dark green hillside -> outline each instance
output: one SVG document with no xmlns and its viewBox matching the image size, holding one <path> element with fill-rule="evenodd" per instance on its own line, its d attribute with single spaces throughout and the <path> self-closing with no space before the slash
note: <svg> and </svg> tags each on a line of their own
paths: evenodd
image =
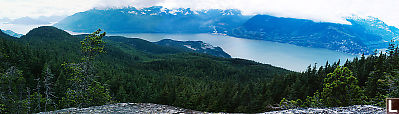
<svg viewBox="0 0 399 114">
<path fill-rule="evenodd" d="M 363 55 L 359 58 L 355 58 L 352 60 L 347 60 L 343 66 L 339 66 L 340 61 L 332 63 L 332 65 L 328 63 L 325 65 L 318 68 L 315 66 L 311 67 L 309 66 L 307 71 L 302 73 L 291 76 L 277 77 L 281 82 L 272 82 L 272 86 L 282 82 L 289 82 L 282 86 L 279 86 L 283 91 L 285 98 L 281 102 L 285 108 L 308 107 L 333 107 L 355 105 L 374 105 L 384 107 L 385 105 L 385 98 L 395 98 L 399 97 L 399 88 L 398 90 L 399 82 L 399 49 L 396 42 L 391 42 L 386 53 L 381 52 L 366 56 Z"/>
<path fill-rule="evenodd" d="M 105 37 L 105 53 L 98 56 L 91 62 L 94 67 L 94 83 L 90 84 L 88 95 L 93 99 L 84 100 L 70 93 L 77 75 L 75 71 L 80 63 L 87 64 L 81 59 L 84 55 L 80 51 L 80 42 L 83 38 L 75 37 L 55 27 L 40 27 L 32 30 L 26 35 L 19 39 L 12 39 L 8 36 L 0 37 L 0 57 L 1 63 L 0 72 L 2 88 L 0 89 L 6 99 L 0 99 L 1 112 L 8 113 L 15 112 L 20 113 L 45 111 L 70 107 L 84 107 L 94 105 L 101 105 L 111 101 L 106 100 L 108 94 L 112 97 L 111 102 L 148 102 L 165 104 L 204 111 L 245 112 L 259 112 L 267 110 L 267 106 L 278 102 L 283 96 L 273 99 L 274 92 L 270 88 L 269 82 L 272 78 L 281 76 L 291 72 L 284 69 L 241 59 L 222 58 L 196 53 L 189 53 L 158 45 L 139 39 L 125 39 L 114 37 Z M 53 97 L 45 97 L 49 90 Z M 96 88 L 102 91 L 89 92 Z M 50 80 L 47 76 L 53 76 Z"/>
<path fill-rule="evenodd" d="M 80 55 L 80 46 L 79 42 L 82 40 L 80 39 L 72 36 L 68 33 L 64 31 L 54 27 L 50 26 L 41 26 L 43 27 L 36 28 L 30 31 L 24 36 L 23 36 L 18 40 L 17 41 L 24 43 L 40 51 L 43 51 L 47 57 L 51 60 L 55 59 L 58 61 L 67 60 L 71 61 L 75 61 L 79 59 Z"/>
<path fill-rule="evenodd" d="M 225 52 L 224 52 L 222 48 L 218 47 L 215 47 L 207 43 L 205 43 L 201 41 L 177 41 L 169 39 L 164 39 L 154 43 L 167 47 L 173 47 L 189 52 L 193 52 L 204 53 L 215 56 L 219 57 L 230 58 L 231 58 L 231 56 Z"/>
<path fill-rule="evenodd" d="M 0 37 L 5 38 L 16 38 L 14 37 L 13 37 L 5 33 L 1 30 L 0 31 Z"/>
<path fill-rule="evenodd" d="M 321 67 L 309 66 L 307 71 L 300 73 L 293 72 L 280 68 L 243 59 L 222 58 L 199 53 L 193 53 L 162 46 L 140 39 L 124 39 L 120 37 L 103 37 L 93 34 L 83 40 L 82 36 L 76 37 L 54 27 L 39 27 L 31 31 L 26 35 L 19 39 L 0 33 L 0 80 L 1 88 L 0 109 L 1 113 L 29 113 L 59 109 L 70 107 L 83 107 L 118 102 L 147 102 L 170 105 L 202 111 L 217 112 L 262 112 L 271 110 L 280 103 L 282 108 L 308 107 L 328 107 L 345 106 L 359 104 L 366 104 L 383 106 L 385 97 L 399 97 L 398 85 L 399 51 L 398 47 L 391 43 L 386 54 L 381 53 L 355 59 L 351 61 L 347 60 L 343 66 L 339 66 L 340 62 L 328 63 Z M 104 49 L 107 53 L 99 53 L 87 60 L 88 54 L 80 52 L 82 40 L 88 43 L 90 38 L 98 40 L 91 40 L 94 45 L 106 41 Z M 88 89 L 79 92 L 81 84 Z M 91 83 L 85 84 L 83 79 L 89 79 Z M 99 46 L 93 45 L 95 50 Z M 95 51 L 90 53 L 103 52 Z"/>
<path fill-rule="evenodd" d="M 136 38 L 128 38 L 120 36 L 105 36 L 104 39 L 106 41 L 112 42 L 112 44 L 127 45 L 130 47 L 132 47 L 139 51 L 148 53 L 153 54 L 172 54 L 185 52 L 186 51 L 177 48 L 161 46 L 145 40 Z M 76 37 L 78 37 L 82 38 L 86 35 L 76 35 Z"/>
</svg>

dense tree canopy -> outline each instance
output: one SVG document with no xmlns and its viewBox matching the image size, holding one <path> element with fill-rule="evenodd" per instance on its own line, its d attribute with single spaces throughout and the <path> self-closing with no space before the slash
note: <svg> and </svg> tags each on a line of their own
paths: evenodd
<svg viewBox="0 0 399 114">
<path fill-rule="evenodd" d="M 164 47 L 141 39 L 125 39 L 121 37 L 109 37 L 102 35 L 97 31 L 87 37 L 73 36 L 63 31 L 53 27 L 38 27 L 19 39 L 5 35 L 0 35 L 0 112 L 5 113 L 29 113 L 53 110 L 71 107 L 84 107 L 116 102 L 147 102 L 171 105 L 186 108 L 202 111 L 217 112 L 261 112 L 273 110 L 280 104 L 282 108 L 343 106 L 358 104 L 369 104 L 383 106 L 385 97 L 398 97 L 399 74 L 399 57 L 398 46 L 390 45 L 388 52 L 355 58 L 351 61 L 328 63 L 319 67 L 310 65 L 306 71 L 299 73 L 248 60 L 216 57 L 204 54 L 187 52 L 168 47 Z M 89 43 L 94 41 L 94 45 L 85 45 Z M 92 59 L 81 59 L 89 56 Z"/>
<path fill-rule="evenodd" d="M 10 106 L 11 101 L 1 101 L 3 112 L 35 112 L 52 110 L 70 107 L 84 107 L 115 102 L 148 102 L 165 104 L 204 111 L 247 112 L 257 112 L 268 110 L 267 106 L 279 99 L 269 99 L 270 87 L 269 82 L 273 77 L 287 74 L 292 72 L 279 68 L 246 60 L 215 57 L 203 54 L 187 52 L 173 48 L 160 46 L 141 39 L 127 39 L 111 37 L 105 37 L 97 32 L 87 37 L 72 36 L 65 32 L 53 27 L 38 27 L 19 39 L 10 37 L 0 37 L 1 58 L 0 73 L 4 77 L 10 67 L 19 73 L 20 81 L 14 81 L 10 83 L 3 77 L 3 83 L 16 86 L 11 96 L 23 105 L 14 104 Z M 108 43 L 98 46 L 108 53 L 102 54 L 95 52 L 99 55 L 87 62 L 84 58 L 91 54 L 79 51 L 85 48 L 80 41 L 86 44 L 90 42 L 97 42 L 97 39 Z M 92 77 L 93 81 L 88 81 L 87 76 Z M 96 40 L 90 40 L 93 36 Z M 5 87 L 3 92 L 7 92 Z"/>
</svg>

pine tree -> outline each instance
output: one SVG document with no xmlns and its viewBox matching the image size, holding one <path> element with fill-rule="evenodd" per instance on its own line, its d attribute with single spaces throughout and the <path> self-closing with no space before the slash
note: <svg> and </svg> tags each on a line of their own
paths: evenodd
<svg viewBox="0 0 399 114">
<path fill-rule="evenodd" d="M 342 106 L 346 106 L 350 105 L 359 104 L 361 100 L 362 93 L 360 87 L 356 84 L 358 83 L 357 78 L 354 77 L 352 72 L 346 67 L 337 67 L 333 73 L 329 73 L 325 79 L 324 78 L 323 90 L 321 93 L 321 98 L 323 99 L 323 103 L 324 105 L 329 107 Z"/>
<path fill-rule="evenodd" d="M 36 95 L 37 96 L 35 96 L 37 101 L 35 102 L 37 102 L 37 106 L 35 108 L 36 111 L 41 111 L 41 106 L 42 98 L 42 94 L 40 93 L 41 91 L 41 82 L 40 84 L 41 81 L 39 77 L 38 79 L 34 79 L 37 81 L 36 88 L 36 93 L 35 91 Z"/>
<path fill-rule="evenodd" d="M 45 102 L 44 107 L 44 111 L 47 112 L 48 108 L 50 108 L 50 110 L 55 109 L 53 108 L 54 104 L 53 98 L 54 96 L 53 87 L 53 83 L 52 78 L 53 80 L 54 76 L 51 71 L 48 65 L 46 64 L 44 68 L 42 74 L 43 72 L 44 78 L 44 90 L 45 88 L 44 92 Z M 49 105 L 50 107 L 48 107 Z"/>
<path fill-rule="evenodd" d="M 0 84 L 1 82 L 1 92 L 2 90 L 1 98 L 1 102 L 0 104 L 4 104 L 5 105 L 4 110 L 4 112 L 8 112 L 23 113 L 26 111 L 24 105 L 23 100 L 22 100 L 25 96 L 25 89 L 23 89 L 25 83 L 25 79 L 22 76 L 22 71 L 18 69 L 14 66 L 11 66 L 10 68 L 6 70 L 6 71 L 1 77 Z"/>
<path fill-rule="evenodd" d="M 102 39 L 106 33 L 104 32 L 100 34 L 101 30 L 99 29 L 91 34 L 87 35 L 84 40 L 80 42 L 81 44 L 81 51 L 83 55 L 82 62 L 80 63 L 66 63 L 62 64 L 68 76 L 70 76 L 68 80 L 70 81 L 71 88 L 68 88 L 66 95 L 62 100 L 64 106 L 67 107 L 72 106 L 76 106 L 80 108 L 93 105 L 97 105 L 107 103 L 111 101 L 111 98 L 108 91 L 101 83 L 97 82 L 94 78 L 96 74 L 95 73 L 93 63 L 95 57 L 102 53 L 105 53 L 104 49 L 105 43 Z"/>
</svg>

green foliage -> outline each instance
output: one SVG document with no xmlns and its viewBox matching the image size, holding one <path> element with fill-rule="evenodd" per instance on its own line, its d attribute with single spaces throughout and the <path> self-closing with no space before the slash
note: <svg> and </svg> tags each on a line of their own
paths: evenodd
<svg viewBox="0 0 399 114">
<path fill-rule="evenodd" d="M 0 112 L 3 113 L 6 111 L 5 105 L 4 104 L 0 104 Z"/>
<path fill-rule="evenodd" d="M 67 79 L 70 83 L 66 84 L 71 88 L 67 88 L 65 95 L 66 96 L 61 99 L 61 107 L 85 107 L 97 105 L 103 105 L 111 102 L 111 96 L 109 95 L 109 91 L 99 82 L 90 79 L 85 75 L 81 72 L 83 71 L 80 66 L 76 66 L 76 64 L 70 64 L 66 66 L 67 75 L 71 76 Z"/>
<path fill-rule="evenodd" d="M 358 83 L 357 78 L 353 76 L 353 73 L 346 67 L 337 67 L 334 71 L 333 73 L 329 73 L 325 79 L 324 78 L 323 90 L 321 94 L 322 101 L 325 106 L 330 107 L 344 106 L 351 105 L 360 104 L 362 93 L 361 88 L 357 85 Z"/>
<path fill-rule="evenodd" d="M 94 79 L 95 76 L 93 67 L 92 62 L 95 58 L 95 57 L 101 53 L 105 53 L 104 51 L 105 43 L 101 38 L 105 36 L 105 32 L 100 35 L 101 30 L 99 28 L 97 31 L 85 37 L 85 38 L 81 43 L 81 50 L 84 57 L 82 58 L 83 62 L 79 63 L 66 63 L 62 64 L 65 70 L 66 75 L 70 77 L 66 78 L 71 82 L 67 85 L 72 88 L 68 88 L 65 97 L 63 97 L 61 101 L 64 106 L 68 107 L 72 106 L 77 107 L 84 107 L 96 105 L 101 105 L 111 102 L 111 97 L 107 89 L 99 82 Z"/>
<path fill-rule="evenodd" d="M 29 110 L 26 112 L 39 112 L 43 110 L 44 109 L 41 109 L 44 105 L 46 101 L 46 98 L 41 94 L 37 92 L 34 92 L 34 93 L 30 95 L 24 100 L 23 99 L 24 105 L 26 108 L 27 106 Z"/>
<path fill-rule="evenodd" d="M 391 48 L 393 53 L 365 56 L 345 62 L 344 66 L 340 68 L 340 61 L 318 67 L 314 65 L 309 67 L 306 71 L 300 73 L 292 72 L 276 67 L 247 60 L 239 59 L 220 58 L 196 53 L 190 53 L 161 46 L 139 39 L 125 39 L 113 37 L 104 37 L 107 43 L 103 44 L 99 35 L 94 33 L 94 39 L 72 36 L 67 33 L 53 27 L 40 27 L 31 31 L 20 39 L 10 39 L 0 36 L 0 70 L 1 82 L 0 93 L 5 99 L 1 99 L 0 108 L 3 112 L 31 113 L 70 107 L 84 107 L 109 103 L 114 101 L 127 102 L 147 102 L 164 104 L 208 112 L 261 112 L 273 110 L 272 106 L 278 106 L 282 99 L 288 104 L 287 108 L 308 107 L 342 106 L 356 104 L 364 104 L 383 105 L 385 97 L 394 97 L 398 91 L 398 76 L 399 61 L 397 47 Z M 55 76 L 47 82 L 53 83 L 48 91 L 45 82 L 47 76 Z M 94 45 L 83 45 L 79 42 L 85 39 L 89 42 L 94 41 Z M 46 91 L 54 92 L 54 97 L 46 97 Z M 357 95 L 356 91 L 363 91 L 364 94 Z M 104 50 L 108 53 L 101 54 Z"/>
<path fill-rule="evenodd" d="M 35 112 L 72 107 L 85 107 L 95 105 L 99 105 L 113 101 L 130 102 L 148 102 L 165 104 L 203 111 L 212 111 L 217 112 L 221 111 L 230 112 L 260 112 L 268 110 L 267 106 L 275 101 L 271 100 L 269 87 L 271 87 L 268 83 L 271 78 L 289 73 L 289 71 L 279 68 L 246 60 L 221 58 L 195 53 L 189 53 L 171 48 L 157 45 L 147 41 L 139 39 L 125 39 L 110 37 L 105 37 L 107 42 L 102 52 L 106 51 L 107 54 L 94 53 L 95 57 L 89 61 L 82 61 L 81 57 L 88 57 L 88 53 L 81 53 L 79 47 L 85 47 L 80 44 L 80 40 L 84 40 L 84 37 L 75 37 L 54 27 L 40 27 L 31 31 L 26 35 L 19 39 L 8 39 L 0 38 L 0 43 L 5 45 L 0 45 L 1 53 L 8 56 L 0 59 L 6 62 L 1 62 L 0 66 L 1 72 L 13 65 L 19 68 L 23 71 L 22 75 L 26 80 L 24 88 L 37 88 L 30 90 L 30 95 L 26 94 L 22 97 L 24 103 L 28 103 L 27 112 Z M 46 98 L 46 92 L 45 79 L 52 74 L 55 76 L 50 81 L 53 85 L 50 90 L 54 92 L 54 97 Z M 46 105 L 50 99 L 56 104 Z M 9 106 L 8 103 L 0 103 Z M 39 105 L 40 109 L 36 109 Z"/>
<path fill-rule="evenodd" d="M 94 81 L 93 81 L 91 85 L 88 89 L 87 92 L 87 96 L 83 97 L 86 99 L 85 101 L 88 106 L 94 106 L 103 105 L 111 102 L 112 97 L 110 95 L 109 90 L 106 89 L 101 83 Z"/>
<path fill-rule="evenodd" d="M 324 105 L 321 98 L 320 94 L 317 90 L 312 97 L 309 97 L 309 95 L 306 99 L 307 104 L 304 104 L 305 107 L 323 107 Z"/>
<path fill-rule="evenodd" d="M 81 98 L 82 93 L 78 93 L 78 91 L 68 88 L 67 89 L 64 97 L 62 97 L 59 104 L 60 104 L 60 107 L 79 107 L 79 105 L 82 105 L 84 101 L 82 96 Z"/>
<path fill-rule="evenodd" d="M 101 30 L 102 29 L 98 29 L 98 30 L 87 36 L 86 36 L 84 40 L 80 42 L 81 44 L 81 51 L 85 57 L 84 56 L 84 60 L 90 60 L 94 59 L 94 57 L 101 53 L 105 53 L 104 49 L 105 45 L 105 43 L 102 39 L 106 34 L 106 32 L 104 32 L 100 34 Z"/>
<path fill-rule="evenodd" d="M 397 97 L 399 89 L 398 87 L 399 83 L 399 77 L 398 73 L 399 65 L 399 49 L 393 42 L 389 46 L 387 53 L 375 53 L 374 55 L 370 55 L 366 57 L 363 55 L 359 58 L 355 58 L 351 61 L 346 61 L 343 67 L 339 67 L 339 64 L 335 63 L 332 66 L 327 63 L 324 67 L 320 67 L 318 71 L 311 70 L 309 66 L 307 71 L 291 77 L 286 77 L 282 80 L 290 81 L 294 79 L 297 80 L 290 83 L 285 88 L 285 90 L 289 90 L 287 96 L 293 96 L 288 99 L 304 99 L 305 101 L 303 104 L 304 107 L 314 107 L 337 106 L 344 106 L 356 104 L 364 104 L 375 105 L 385 107 L 385 98 L 390 97 Z M 303 87 L 309 87 L 313 86 L 315 91 L 320 91 L 322 93 L 316 92 L 309 95 L 308 92 L 301 92 L 301 91 L 310 89 L 303 89 Z M 294 97 L 297 96 L 303 96 L 306 95 L 306 98 L 300 97 Z M 315 82 L 322 82 L 322 84 L 315 84 Z"/>
<path fill-rule="evenodd" d="M 298 102 L 294 101 L 295 100 L 288 101 L 288 100 L 284 98 L 280 101 L 279 106 L 283 109 L 291 109 L 299 107 L 298 106 Z M 299 102 L 299 99 L 298 100 Z"/>
<path fill-rule="evenodd" d="M 24 78 L 22 76 L 22 71 L 18 69 L 14 66 L 13 66 L 6 70 L 7 71 L 3 74 L 0 74 L 0 85 L 1 85 L 0 89 L 1 91 L 0 96 L 1 96 L 0 100 L 0 104 L 6 104 L 4 105 L 6 106 L 2 107 L 4 112 L 15 112 L 20 113 L 24 112 L 25 107 L 23 107 L 23 95 L 25 95 L 25 91 L 24 87 L 26 82 Z"/>
</svg>

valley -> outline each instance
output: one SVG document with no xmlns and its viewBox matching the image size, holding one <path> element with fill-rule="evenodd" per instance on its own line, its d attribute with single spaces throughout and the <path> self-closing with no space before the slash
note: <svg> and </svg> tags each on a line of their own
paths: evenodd
<svg viewBox="0 0 399 114">
<path fill-rule="evenodd" d="M 381 113 L 392 110 L 385 109 L 388 102 L 392 106 L 399 102 L 391 102 L 386 98 L 399 98 L 399 16 L 391 11 L 399 9 L 394 2 L 378 1 L 378 9 L 373 2 L 357 1 L 335 3 L 300 1 L 290 1 L 240 0 L 196 1 L 162 0 L 158 1 L 138 0 L 99 0 L 89 1 L 73 0 L 67 1 L 53 0 L 27 1 L 2 1 L 0 13 L 0 113 L 156 113 L 205 113 L 209 112 L 238 113 Z"/>
<path fill-rule="evenodd" d="M 239 58 L 253 60 L 260 63 L 269 64 L 291 70 L 300 72 L 305 71 L 307 66 L 316 64 L 320 65 L 324 65 L 327 61 L 332 62 L 340 60 L 342 61 L 351 60 L 358 55 L 353 55 L 320 48 L 301 47 L 290 44 L 255 40 L 239 38 L 228 36 L 208 34 L 207 33 L 197 34 L 173 34 L 151 33 L 122 33 L 120 34 L 109 34 L 109 36 L 122 36 L 130 38 L 139 38 L 153 42 L 157 42 L 163 39 L 171 39 L 181 41 L 202 41 L 210 44 L 214 46 L 218 46 L 220 47 L 234 58 Z"/>
<path fill-rule="evenodd" d="M 54 26 L 74 32 L 86 32 L 94 30 L 98 28 L 102 28 L 110 33 L 155 33 L 178 34 L 189 34 L 208 33 L 232 36 L 232 37 L 292 44 L 303 47 L 321 48 L 350 54 L 359 55 L 363 54 L 368 55 L 372 54 L 377 49 L 383 49 L 389 44 L 390 40 L 396 40 L 399 36 L 399 29 L 393 26 L 390 26 L 377 18 L 373 17 L 359 17 L 355 15 L 349 17 L 345 17 L 348 24 L 333 23 L 327 22 L 318 22 L 307 19 L 300 19 L 258 14 L 259 15 L 242 15 L 241 10 L 231 9 L 210 9 L 196 10 L 188 8 L 180 8 L 170 9 L 160 6 L 154 6 L 141 9 L 133 7 L 114 9 L 93 9 L 75 14 L 67 17 L 54 25 Z"/>
</svg>

